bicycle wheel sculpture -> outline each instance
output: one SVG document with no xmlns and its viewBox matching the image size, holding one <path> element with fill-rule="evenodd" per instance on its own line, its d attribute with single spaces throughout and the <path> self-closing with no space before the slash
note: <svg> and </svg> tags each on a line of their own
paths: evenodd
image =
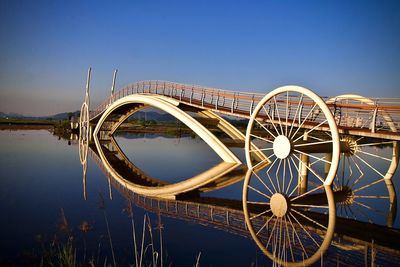
<svg viewBox="0 0 400 267">
<path fill-rule="evenodd" d="M 341 153 L 340 161 L 336 178 L 333 184 L 334 191 L 342 193 L 337 194 L 337 216 L 344 217 L 373 223 L 392 225 L 396 214 L 396 210 L 393 205 L 393 201 L 395 194 L 391 180 L 393 175 L 397 169 L 399 157 L 399 148 L 398 141 L 362 136 L 355 136 L 340 134 L 340 140 L 347 149 Z M 374 127 L 378 130 L 397 131 L 391 117 L 383 109 L 376 114 L 376 103 L 370 99 L 357 95 L 341 95 L 327 101 L 328 104 L 334 104 L 336 107 L 336 120 L 337 124 L 343 127 L 350 127 L 354 125 L 359 128 L 366 128 L 370 130 Z"/>
<path fill-rule="evenodd" d="M 243 194 L 243 206 L 246 223 L 253 238 L 262 251 L 277 264 L 282 265 L 301 266 L 311 264 L 318 260 L 329 246 L 333 236 L 335 220 L 335 205 L 330 185 L 335 177 L 339 159 L 340 141 L 334 117 L 325 102 L 318 96 L 306 88 L 295 86 L 287 86 L 276 89 L 268 94 L 259 102 L 251 116 L 247 129 L 245 147 L 246 159 L 249 170 L 244 181 Z M 253 155 L 262 151 L 269 160 L 261 160 Z M 251 142 L 256 145 L 257 149 L 249 147 Z"/>
</svg>

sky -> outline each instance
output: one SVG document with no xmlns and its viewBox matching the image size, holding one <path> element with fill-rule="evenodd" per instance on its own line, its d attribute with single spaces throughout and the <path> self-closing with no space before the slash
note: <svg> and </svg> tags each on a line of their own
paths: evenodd
<svg viewBox="0 0 400 267">
<path fill-rule="evenodd" d="M 0 0 L 0 111 L 38 116 L 78 110 L 84 97 L 87 69 L 92 66 L 92 81 L 90 90 L 91 104 L 93 108 L 110 94 L 113 70 L 118 68 L 117 88 L 139 80 L 166 80 L 232 90 L 267 93 L 280 86 L 294 84 L 307 87 L 322 96 L 332 96 L 349 93 L 372 97 L 400 97 L 400 1 L 328 1 L 267 1 L 144 1 L 135 0 L 127 1 L 39 1 Z"/>
</svg>

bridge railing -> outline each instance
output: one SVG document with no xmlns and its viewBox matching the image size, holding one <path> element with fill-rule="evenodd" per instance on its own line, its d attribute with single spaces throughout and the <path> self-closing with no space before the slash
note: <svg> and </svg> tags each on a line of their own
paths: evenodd
<svg viewBox="0 0 400 267">
<path fill-rule="evenodd" d="M 133 94 L 153 94 L 165 96 L 178 100 L 189 105 L 212 110 L 234 116 L 246 118 L 250 116 L 258 102 L 264 97 L 264 94 L 232 91 L 172 82 L 154 80 L 156 81 L 143 81 L 130 84 L 113 94 L 95 109 L 91 112 L 90 117 L 95 118 L 101 114 L 105 109 L 115 101 L 126 96 Z M 360 98 L 354 97 L 323 97 L 334 115 L 338 126 L 344 128 L 354 128 L 358 130 L 364 130 L 374 133 L 381 131 L 386 131 L 398 134 L 400 131 L 400 98 Z M 282 98 L 276 97 L 276 106 L 271 107 L 268 111 L 272 117 L 276 113 L 285 114 L 287 107 L 287 98 L 282 95 Z M 302 109 L 305 114 L 311 110 L 313 103 L 302 102 Z M 290 96 L 290 104 L 298 105 L 299 97 L 294 97 Z M 320 122 L 318 116 L 316 108 L 315 113 L 315 122 Z"/>
<path fill-rule="evenodd" d="M 160 81 L 144 81 L 135 83 L 129 85 L 116 92 L 91 112 L 91 119 L 97 116 L 101 113 L 113 102 L 125 96 L 138 93 L 139 94 L 155 94 L 170 97 L 189 104 L 197 106 L 233 114 L 234 115 L 250 116 L 250 115 L 256 104 L 263 96 L 262 94 L 238 92 L 211 88 L 194 85 L 181 84 L 172 82 Z"/>
</svg>

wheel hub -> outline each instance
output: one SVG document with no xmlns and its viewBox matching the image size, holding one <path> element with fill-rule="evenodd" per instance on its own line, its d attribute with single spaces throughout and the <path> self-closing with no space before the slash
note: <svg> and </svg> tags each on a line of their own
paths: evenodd
<svg viewBox="0 0 400 267">
<path fill-rule="evenodd" d="M 273 214 L 279 218 L 284 216 L 286 213 L 288 209 L 288 204 L 286 199 L 283 195 L 279 193 L 274 193 L 276 194 L 273 194 L 270 200 L 270 206 L 273 213 Z"/>
<path fill-rule="evenodd" d="M 291 145 L 290 141 L 287 137 L 283 135 L 280 135 L 274 140 L 273 145 L 273 151 L 276 156 L 281 159 L 284 159 L 288 157 L 291 151 Z"/>
</svg>

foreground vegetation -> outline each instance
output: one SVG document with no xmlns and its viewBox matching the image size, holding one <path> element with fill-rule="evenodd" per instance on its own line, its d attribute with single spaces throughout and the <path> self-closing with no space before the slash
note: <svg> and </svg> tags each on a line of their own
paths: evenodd
<svg viewBox="0 0 400 267">
<path fill-rule="evenodd" d="M 104 219 L 104 224 L 106 229 L 97 234 L 98 244 L 93 246 L 93 237 L 90 245 L 86 242 L 90 240 L 87 235 L 91 232 L 95 230 L 93 224 L 85 221 L 74 227 L 69 222 L 63 208 L 60 209 L 59 219 L 56 230 L 50 239 L 46 239 L 43 235 L 37 235 L 36 239 L 38 246 L 30 251 L 25 252 L 19 256 L 5 261 L 0 258 L 0 266 L 23 266 L 58 267 L 87 267 L 106 266 L 115 267 L 119 266 L 142 267 L 160 267 L 172 265 L 169 260 L 166 251 L 163 246 L 163 228 L 160 215 L 156 226 L 152 223 L 150 217 L 147 213 L 143 215 L 142 227 L 137 228 L 133 209 L 133 203 L 127 198 L 126 207 L 122 210 L 127 216 L 129 222 L 131 234 L 131 242 L 130 249 L 124 258 L 117 258 L 114 246 L 114 242 L 106 208 L 106 204 L 102 194 L 99 192 L 98 208 Z M 197 259 L 193 259 L 194 264 L 189 265 L 196 267 L 200 266 L 200 252 L 196 258 Z"/>
</svg>

